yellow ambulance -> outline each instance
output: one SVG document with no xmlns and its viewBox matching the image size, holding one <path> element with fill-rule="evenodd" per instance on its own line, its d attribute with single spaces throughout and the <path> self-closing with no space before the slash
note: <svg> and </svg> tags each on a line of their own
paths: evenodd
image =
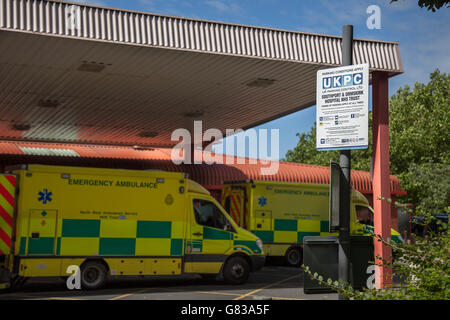
<svg viewBox="0 0 450 320">
<path fill-rule="evenodd" d="M 297 266 L 302 262 L 302 244 L 304 236 L 334 236 L 338 233 L 329 233 L 329 185 L 244 180 L 246 181 L 238 181 L 224 182 L 221 199 L 222 205 L 238 225 L 250 231 L 260 238 L 263 242 L 266 256 L 284 257 L 288 265 Z M 364 195 L 352 189 L 351 200 L 351 217 L 350 234 L 355 235 L 369 235 L 369 230 L 373 230 L 373 211 Z M 391 229 L 393 241 L 402 241 L 399 233 Z"/>
<path fill-rule="evenodd" d="M 75 266 L 79 268 L 82 288 L 91 289 L 100 287 L 108 276 L 132 275 L 138 276 L 177 275 L 187 273 L 201 274 L 208 278 L 220 274 L 228 283 L 237 284 L 245 282 L 250 272 L 260 269 L 264 264 L 263 246 L 261 240 L 249 232 L 239 227 L 207 190 L 181 173 L 154 171 L 88 168 L 36 165 L 24 165 L 8 169 L 5 174 L 0 175 L 0 275 L 3 279 L 3 286 L 19 283 L 28 278 L 39 277 L 69 276 L 68 271 Z"/>
</svg>

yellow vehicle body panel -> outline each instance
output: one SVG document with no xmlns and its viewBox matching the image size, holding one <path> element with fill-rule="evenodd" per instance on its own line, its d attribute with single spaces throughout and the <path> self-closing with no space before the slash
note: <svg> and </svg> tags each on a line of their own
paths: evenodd
<svg viewBox="0 0 450 320">
<path fill-rule="evenodd" d="M 262 256 L 264 252 L 256 246 L 257 237 L 236 225 L 217 201 L 210 196 L 209 192 L 197 183 L 187 179 L 184 174 L 171 172 L 28 165 L 9 171 L 17 176 L 19 189 L 15 220 L 15 235 L 14 252 L 7 260 L 16 259 L 20 261 L 17 274 L 26 277 L 51 276 L 67 276 L 67 268 L 71 265 L 81 266 L 86 259 L 101 259 L 107 264 L 110 275 L 172 275 L 184 273 L 219 273 L 227 257 L 239 251 L 237 247 L 245 247 L 247 256 Z M 231 222 L 235 232 L 228 232 L 200 225 L 195 221 L 193 211 L 193 199 L 202 199 L 214 203 Z M 13 262 L 8 266 L 13 269 Z"/>
<path fill-rule="evenodd" d="M 206 262 L 199 264 L 200 263 L 190 262 L 186 262 L 185 267 L 185 272 L 188 273 L 210 274 L 215 274 L 219 273 L 222 267 L 222 263 L 218 262 Z"/>
</svg>

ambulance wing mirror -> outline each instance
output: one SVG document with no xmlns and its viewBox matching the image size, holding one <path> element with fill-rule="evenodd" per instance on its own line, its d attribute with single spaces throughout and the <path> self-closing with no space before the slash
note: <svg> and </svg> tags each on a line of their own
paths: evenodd
<svg viewBox="0 0 450 320">
<path fill-rule="evenodd" d="M 224 229 L 224 231 L 231 232 L 236 232 L 230 222 L 227 219 Z"/>
<path fill-rule="evenodd" d="M 344 180 L 342 171 L 340 166 L 338 163 L 331 161 L 330 164 L 330 183 L 329 202 L 330 200 L 329 207 L 329 232 L 338 232 L 340 224 L 339 220 L 340 202 L 340 196 L 341 184 Z"/>
</svg>

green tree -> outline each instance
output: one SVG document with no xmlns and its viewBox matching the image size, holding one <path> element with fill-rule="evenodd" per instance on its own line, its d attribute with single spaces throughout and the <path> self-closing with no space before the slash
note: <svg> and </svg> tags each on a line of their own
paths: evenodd
<svg viewBox="0 0 450 320">
<path fill-rule="evenodd" d="M 450 88 L 450 75 L 435 70 L 430 76 L 430 80 L 428 84 L 416 83 L 412 89 L 407 85 L 397 91 L 390 99 L 390 165 L 391 173 L 399 177 L 403 187 L 409 194 L 401 201 L 411 203 L 420 211 L 434 212 L 439 211 L 447 211 L 449 206 L 450 166 L 450 102 L 449 98 Z M 296 147 L 286 153 L 285 160 L 287 161 L 328 166 L 330 160 L 339 161 L 339 151 L 316 151 L 316 123 L 309 132 L 298 134 L 299 141 Z M 372 134 L 371 125 L 369 125 L 369 149 L 352 151 L 352 168 L 358 170 L 370 170 L 370 159 L 372 155 Z M 371 112 L 369 118 L 370 124 L 372 117 Z"/>
<path fill-rule="evenodd" d="M 429 162 L 431 163 L 417 164 L 414 163 L 409 166 L 408 171 L 399 175 L 401 177 L 403 188 L 408 191 L 407 200 L 414 205 L 416 213 L 421 215 L 425 212 L 439 213 L 440 212 L 450 212 L 449 204 L 450 206 L 450 165 L 446 164 Z"/>
<path fill-rule="evenodd" d="M 429 10 L 430 10 L 434 12 L 439 9 L 450 3 L 450 1 L 448 0 L 418 0 L 418 5 L 422 8 L 426 7 L 428 11 Z M 399 0 L 391 0 L 391 4 L 392 2 L 396 2 Z M 449 7 L 448 5 L 447 8 Z"/>
<path fill-rule="evenodd" d="M 340 151 L 317 151 L 316 146 L 316 122 L 314 124 L 309 132 L 303 133 L 297 133 L 297 137 L 299 137 L 299 141 L 296 147 L 292 150 L 288 150 L 285 156 L 285 161 L 319 165 L 324 166 L 329 166 L 331 160 L 339 163 Z M 368 171 L 370 170 L 370 158 L 372 154 L 372 129 L 369 125 L 369 149 L 363 149 L 353 150 L 351 154 L 351 161 L 352 169 Z M 372 113 L 370 110 L 369 115 L 369 122 L 372 123 Z"/>
<path fill-rule="evenodd" d="M 325 279 L 309 266 L 302 266 L 306 274 L 323 285 L 330 287 L 346 297 L 353 300 L 450 300 L 450 236 L 448 225 L 437 220 L 439 232 L 430 232 L 425 239 L 417 236 L 415 244 L 397 244 L 390 241 L 386 241 L 380 237 L 375 237 L 374 241 L 381 241 L 386 246 L 390 247 L 395 254 L 395 258 L 393 263 L 383 262 L 379 265 L 392 268 L 393 272 L 401 281 L 396 281 L 393 286 L 385 289 L 366 289 L 362 291 L 355 290 L 347 283 L 333 279 Z M 429 223 L 436 219 L 427 214 L 426 219 Z"/>
<path fill-rule="evenodd" d="M 408 86 L 401 88 L 390 98 L 390 148 L 391 172 L 399 177 L 402 183 L 402 187 L 409 193 L 403 200 L 413 204 L 418 212 L 426 212 L 447 211 L 449 206 L 450 164 L 450 100 L 449 96 L 450 90 L 450 75 L 436 70 L 430 76 L 429 84 L 416 83 L 413 90 Z"/>
</svg>

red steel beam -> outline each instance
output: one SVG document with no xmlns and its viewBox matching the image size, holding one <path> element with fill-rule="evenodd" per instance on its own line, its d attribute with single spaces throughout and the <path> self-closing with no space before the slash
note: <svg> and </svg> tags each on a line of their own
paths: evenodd
<svg viewBox="0 0 450 320">
<path fill-rule="evenodd" d="M 391 198 L 390 189 L 389 139 L 388 80 L 388 74 L 384 72 L 373 72 L 372 77 L 373 120 L 373 157 L 374 161 L 373 180 L 373 207 L 375 212 L 374 219 L 374 231 L 376 235 L 380 235 L 384 239 L 391 238 L 391 206 L 387 199 Z M 377 288 L 386 288 L 392 286 L 392 269 L 389 267 L 376 267 L 376 283 Z M 374 240 L 375 262 L 380 265 L 383 261 L 392 262 L 392 250 L 381 242 Z M 380 199 L 382 196 L 384 200 Z"/>
</svg>

